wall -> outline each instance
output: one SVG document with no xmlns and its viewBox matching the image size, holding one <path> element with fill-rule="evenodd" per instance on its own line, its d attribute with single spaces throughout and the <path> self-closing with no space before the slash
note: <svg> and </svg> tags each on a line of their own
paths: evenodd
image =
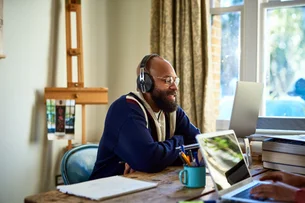
<svg viewBox="0 0 305 203">
<path fill-rule="evenodd" d="M 45 113 L 43 95 L 44 87 L 49 86 L 66 87 L 65 37 L 64 0 L 53 1 L 45 0 L 4 0 L 4 51 L 7 58 L 0 61 L 0 89 L 1 93 L 0 108 L 0 127 L 1 131 L 0 154 L 1 161 L 0 174 L 0 202 L 22 202 L 25 196 L 34 194 L 55 188 L 54 177 L 59 171 L 59 162 L 67 141 L 47 141 L 46 136 Z M 83 2 L 83 33 L 84 53 L 85 85 L 89 87 L 108 87 L 110 103 L 122 94 L 126 93 L 135 89 L 135 81 L 136 77 L 135 70 L 143 55 L 149 52 L 150 0 L 89 0 Z M 87 106 L 87 127 L 88 141 L 95 142 L 99 140 L 103 129 L 104 120 L 108 105 L 102 106 Z M 77 121 L 76 138 L 80 139 L 80 125 Z"/>
<path fill-rule="evenodd" d="M 113 78 L 108 82 L 110 100 L 112 101 L 122 94 L 126 93 L 126 90 L 136 90 L 136 68 L 145 54 L 149 53 L 149 49 L 150 9 L 150 0 L 140 1 L 142 0 L 131 0 L 127 1 L 117 0 L 112 0 L 107 2 L 108 14 L 107 18 L 108 20 L 107 29 L 109 32 L 107 48 L 108 47 L 108 53 L 108 78 Z"/>
</svg>

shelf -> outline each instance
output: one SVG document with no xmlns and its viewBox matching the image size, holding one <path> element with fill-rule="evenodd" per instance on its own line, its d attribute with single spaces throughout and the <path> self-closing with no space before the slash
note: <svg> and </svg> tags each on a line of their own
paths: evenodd
<svg viewBox="0 0 305 203">
<path fill-rule="evenodd" d="M 107 104 L 108 102 L 108 88 L 80 88 L 68 87 L 70 88 L 62 87 L 46 87 L 45 90 L 45 100 L 48 99 L 66 99 L 75 100 L 76 105 L 77 104 Z"/>
</svg>

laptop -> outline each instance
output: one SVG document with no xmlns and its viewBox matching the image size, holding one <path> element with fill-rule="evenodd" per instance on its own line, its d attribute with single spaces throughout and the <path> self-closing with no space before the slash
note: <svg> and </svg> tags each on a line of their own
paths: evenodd
<svg viewBox="0 0 305 203">
<path fill-rule="evenodd" d="M 196 136 L 198 143 L 213 182 L 216 190 L 221 200 L 230 200 L 245 202 L 261 202 L 263 201 L 252 199 L 250 196 L 250 192 L 251 188 L 260 184 L 268 184 L 268 182 L 264 182 L 253 179 L 249 170 L 247 166 L 243 155 L 236 136 L 233 130 L 228 130 L 226 131 L 221 131 L 212 133 L 200 134 Z"/>
<path fill-rule="evenodd" d="M 236 136 L 239 138 L 244 138 L 253 134 L 255 135 L 257 122 L 263 94 L 263 87 L 264 87 L 262 83 L 251 82 L 245 81 L 238 81 L 236 87 L 235 95 L 232 110 L 229 128 L 235 131 Z"/>
</svg>

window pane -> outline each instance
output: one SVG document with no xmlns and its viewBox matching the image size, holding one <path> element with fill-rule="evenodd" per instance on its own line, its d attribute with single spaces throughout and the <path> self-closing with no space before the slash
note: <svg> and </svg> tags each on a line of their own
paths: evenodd
<svg viewBox="0 0 305 203">
<path fill-rule="evenodd" d="M 239 78 L 240 56 L 240 12 L 232 12 L 221 15 L 216 15 L 212 16 L 213 21 L 212 28 L 212 51 L 213 61 L 214 79 L 218 87 L 215 91 L 216 98 L 220 98 L 218 99 L 220 109 L 217 108 L 216 112 L 218 112 L 218 119 L 222 119 L 229 120 L 231 116 L 231 112 L 233 103 L 235 87 L 236 87 L 236 82 Z"/>
<path fill-rule="evenodd" d="M 222 7 L 226 7 L 235 6 L 242 5 L 244 4 L 244 0 L 213 0 L 211 6 L 214 8 Z"/>
<path fill-rule="evenodd" d="M 266 31 L 265 36 L 267 40 L 266 48 L 267 52 L 265 58 L 267 66 L 266 73 L 266 85 L 267 89 L 265 97 L 265 116 L 298 117 L 305 117 L 305 48 L 305 6 L 278 8 L 267 9 L 267 18 L 265 26 Z"/>
</svg>

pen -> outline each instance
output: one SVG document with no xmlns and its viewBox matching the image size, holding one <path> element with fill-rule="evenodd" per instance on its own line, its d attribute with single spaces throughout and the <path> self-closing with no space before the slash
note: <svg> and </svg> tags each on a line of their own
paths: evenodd
<svg viewBox="0 0 305 203">
<path fill-rule="evenodd" d="M 197 152 L 194 152 L 194 155 L 197 166 L 200 166 L 199 159 L 198 161 L 198 156 Z"/>
<path fill-rule="evenodd" d="M 181 145 L 180 147 L 182 152 L 185 152 L 184 145 Z"/>
<path fill-rule="evenodd" d="M 188 150 L 188 155 L 190 158 L 191 163 L 192 162 L 194 158 L 193 156 L 193 152 L 190 150 Z"/>
<path fill-rule="evenodd" d="M 188 166 L 191 166 L 191 164 L 187 157 L 186 156 L 184 152 L 180 152 L 179 155 L 180 153 L 183 159 L 184 159 Z"/>
<path fill-rule="evenodd" d="M 187 164 L 183 157 L 182 156 L 180 152 L 179 155 L 179 156 L 184 165 Z"/>
<path fill-rule="evenodd" d="M 175 148 L 176 150 L 180 150 L 178 149 L 182 150 L 182 147 L 181 146 L 183 146 L 183 150 L 187 150 L 192 149 L 199 148 L 199 144 L 197 143 L 193 144 L 187 145 L 182 145 L 180 146 Z"/>
</svg>

